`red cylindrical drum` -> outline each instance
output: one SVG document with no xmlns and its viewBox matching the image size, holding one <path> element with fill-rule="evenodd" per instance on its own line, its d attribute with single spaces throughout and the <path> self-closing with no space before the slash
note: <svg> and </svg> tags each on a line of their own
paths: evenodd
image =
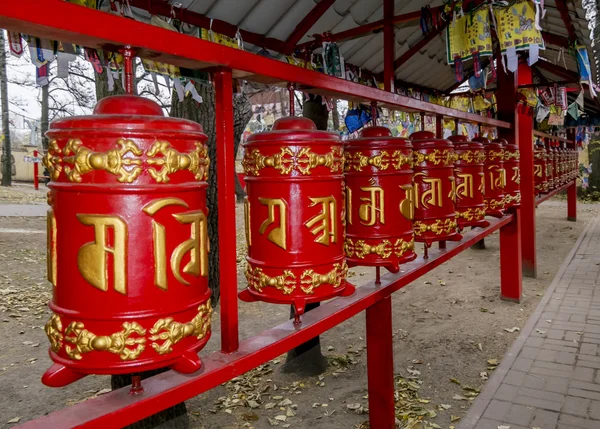
<svg viewBox="0 0 600 429">
<path fill-rule="evenodd" d="M 433 133 L 425 131 L 414 132 L 410 137 L 413 143 L 414 176 L 414 218 L 413 227 L 415 234 L 415 241 L 424 242 L 429 246 L 434 241 L 459 240 L 463 237 L 457 232 L 458 224 L 456 218 L 456 184 L 454 176 L 454 163 L 456 159 L 453 145 L 449 140 L 441 139 L 436 139 Z"/>
<path fill-rule="evenodd" d="M 518 144 L 510 144 L 504 139 L 497 139 L 492 142 L 501 144 L 503 148 L 503 167 L 506 173 L 505 200 L 505 209 L 519 207 L 521 202 L 520 183 L 520 154 Z"/>
<path fill-rule="evenodd" d="M 400 264 L 416 259 L 414 248 L 414 234 L 412 228 L 413 209 L 412 158 L 412 144 L 407 140 L 393 137 L 388 127 L 374 126 L 363 129 L 359 138 L 348 142 L 345 148 L 346 211 L 346 237 L 345 248 L 348 266 L 383 266 L 392 272 L 398 272 Z"/>
<path fill-rule="evenodd" d="M 485 174 L 485 202 L 486 214 L 495 217 L 500 217 L 504 216 L 505 200 L 506 172 L 504 168 L 503 157 L 504 157 L 503 146 L 499 141 L 490 142 L 489 138 L 477 137 L 473 140 L 483 143 L 486 154 L 486 159 L 484 168 Z"/>
<path fill-rule="evenodd" d="M 564 157 L 564 149 L 558 145 L 557 149 L 558 163 L 557 162 L 558 172 L 558 185 L 561 186 L 565 183 L 565 177 L 564 172 L 565 174 Z"/>
<path fill-rule="evenodd" d="M 546 146 L 546 175 L 548 187 L 548 191 L 552 190 L 555 186 L 554 181 L 555 183 L 554 170 L 554 153 L 551 146 L 552 144 L 550 141 L 547 148 Z"/>
<path fill-rule="evenodd" d="M 332 132 L 318 131 L 310 119 L 298 117 L 286 117 L 276 121 L 271 131 L 251 135 L 246 142 L 243 164 L 246 173 L 247 197 L 245 204 L 245 221 L 248 250 L 246 276 L 249 285 L 240 295 L 240 299 L 247 301 L 257 300 L 294 305 L 297 315 L 303 314 L 306 303 L 321 301 L 342 294 L 350 294 L 355 289 L 346 282 L 347 268 L 344 252 L 345 206 L 343 172 L 344 157 L 342 143 L 338 135 Z"/>
<path fill-rule="evenodd" d="M 455 155 L 454 171 L 456 191 L 456 215 L 459 228 L 479 226 L 486 226 L 490 223 L 485 220 L 484 183 L 484 169 L 485 153 L 483 145 L 481 143 L 469 141 L 467 136 L 456 136 L 448 137 L 454 146 Z"/>
<path fill-rule="evenodd" d="M 542 193 L 546 193 L 548 191 L 548 187 L 546 165 L 546 151 L 542 144 L 537 143 L 534 148 L 534 172 L 535 194 L 538 195 Z M 562 165 L 559 161 L 559 166 Z"/>
<path fill-rule="evenodd" d="M 560 180 L 560 155 L 557 146 L 553 145 L 552 149 L 553 159 L 553 188 L 555 189 L 559 187 L 561 185 Z"/>
<path fill-rule="evenodd" d="M 52 123 L 48 133 L 49 149 L 43 160 L 52 180 L 48 198 L 51 209 L 48 213 L 48 278 L 53 285 L 52 316 L 45 329 L 51 344 L 50 355 L 55 364 L 43 376 L 42 381 L 49 386 L 62 386 L 89 374 L 114 374 L 139 372 L 167 366 L 182 372 L 194 372 L 201 366 L 197 353 L 209 339 L 212 313 L 208 283 L 208 249 L 206 191 L 209 162 L 205 143 L 207 138 L 199 124 L 190 121 L 164 117 L 162 109 L 153 101 L 133 96 L 117 96 L 103 99 L 97 104 L 93 115 L 60 119 Z"/>
</svg>

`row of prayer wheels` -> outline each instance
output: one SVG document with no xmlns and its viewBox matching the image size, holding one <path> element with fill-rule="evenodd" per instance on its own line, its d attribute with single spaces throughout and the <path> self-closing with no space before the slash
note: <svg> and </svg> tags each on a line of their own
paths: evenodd
<svg viewBox="0 0 600 429">
<path fill-rule="evenodd" d="M 454 136 L 449 139 L 438 139 L 430 132 L 422 131 L 412 134 L 410 140 L 392 137 L 389 128 L 376 126 L 365 128 L 358 139 L 343 143 L 337 134 L 316 130 L 314 123 L 307 118 L 290 117 L 277 120 L 271 131 L 250 136 L 245 146 L 244 168 L 246 173 L 247 197 L 245 204 L 246 239 L 248 248 L 246 275 L 249 286 L 239 294 L 241 300 L 293 304 L 297 316 L 304 312 L 306 304 L 353 293 L 354 287 L 346 281 L 348 267 L 356 265 L 382 267 L 397 273 L 400 265 L 416 258 L 414 242 L 424 242 L 426 250 L 433 242 L 461 240 L 460 230 L 467 227 L 487 226 L 485 215 L 500 217 L 509 209 L 520 205 L 519 151 L 517 145 L 509 145 L 505 140 L 469 139 L 463 136 Z"/>
<path fill-rule="evenodd" d="M 534 168 L 535 194 L 538 195 L 551 191 L 574 180 L 577 176 L 578 168 L 578 154 L 577 150 L 559 146 L 558 142 L 551 142 L 546 148 L 541 140 L 537 140 L 534 150 Z"/>
</svg>

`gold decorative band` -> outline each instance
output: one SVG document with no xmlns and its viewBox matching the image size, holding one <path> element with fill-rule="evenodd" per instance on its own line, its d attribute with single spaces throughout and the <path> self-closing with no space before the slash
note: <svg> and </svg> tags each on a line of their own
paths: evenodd
<svg viewBox="0 0 600 429">
<path fill-rule="evenodd" d="M 172 346 L 187 337 L 195 337 L 199 340 L 203 338 L 210 332 L 212 309 L 210 301 L 198 306 L 198 314 L 189 322 L 185 323 L 177 322 L 170 318 L 159 319 L 149 331 L 151 335 L 147 336 L 147 331 L 137 322 L 123 322 L 122 330 L 106 336 L 97 335 L 85 329 L 84 322 L 72 321 L 63 332 L 63 325 L 59 315 L 54 313 L 45 327 L 45 331 L 50 342 L 51 350 L 58 354 L 64 344 L 66 353 L 72 360 L 81 360 L 86 353 L 97 351 L 105 351 L 119 355 L 121 360 L 128 361 L 137 359 L 145 349 L 148 341 L 158 354 L 162 355 L 172 352 Z"/>
<path fill-rule="evenodd" d="M 288 147 L 282 147 L 279 153 L 268 156 L 262 154 L 258 149 L 254 149 L 246 153 L 242 163 L 245 173 L 251 176 L 259 176 L 262 169 L 269 167 L 279 171 L 282 175 L 286 175 L 296 170 L 305 175 L 310 175 L 312 170 L 317 167 L 322 166 L 328 168 L 333 173 L 343 171 L 344 158 L 343 149 L 340 147 L 331 147 L 329 152 L 325 154 L 315 154 L 310 148 L 305 147 L 295 151 Z"/>
<path fill-rule="evenodd" d="M 433 163 L 434 165 L 438 165 L 443 162 L 445 166 L 453 163 L 458 159 L 458 155 L 452 150 L 444 149 L 443 151 L 436 149 L 432 149 L 434 150 L 426 154 L 421 152 L 413 151 L 414 163 L 422 163 L 426 161 Z"/>
<path fill-rule="evenodd" d="M 504 158 L 504 150 L 495 151 L 493 150 L 489 150 L 487 153 L 487 160 L 491 162 L 497 160 L 503 160 Z"/>
<path fill-rule="evenodd" d="M 504 160 L 507 161 L 512 159 L 519 160 L 520 158 L 520 152 L 517 150 L 513 151 L 509 151 L 505 150 L 504 153 Z"/>
<path fill-rule="evenodd" d="M 413 164 L 413 158 L 409 155 L 404 155 L 400 150 L 395 150 L 390 157 L 387 151 L 380 151 L 379 154 L 371 156 L 365 155 L 361 152 L 355 152 L 347 155 L 345 161 L 345 171 L 350 171 L 352 170 L 360 172 L 366 167 L 373 167 L 385 172 L 391 165 L 395 170 L 399 170 L 404 167 L 412 168 Z"/>
<path fill-rule="evenodd" d="M 170 143 L 166 141 L 157 141 L 146 151 L 146 159 L 142 158 L 143 152 L 133 140 L 121 138 L 117 140 L 116 147 L 105 152 L 95 152 L 88 148 L 78 139 L 70 139 L 62 150 L 55 140 L 50 141 L 48 151 L 42 160 L 44 165 L 48 170 L 52 180 L 58 180 L 63 169 L 69 181 L 78 183 L 82 182 L 82 176 L 93 171 L 103 171 L 118 176 L 117 180 L 122 183 L 132 183 L 142 174 L 144 162 L 152 166 L 161 166 L 160 170 L 150 166 L 147 171 L 157 183 L 169 183 L 169 175 L 181 170 L 188 170 L 193 173 L 196 180 L 201 181 L 206 180 L 208 176 L 209 165 L 208 150 L 206 144 L 195 142 L 196 149 L 189 153 L 183 154 L 172 148 Z"/>
<path fill-rule="evenodd" d="M 245 273 L 248 283 L 248 287 L 260 292 L 266 287 L 273 287 L 282 291 L 284 295 L 289 295 L 299 287 L 304 293 L 309 295 L 314 293 L 314 289 L 324 284 L 329 284 L 336 288 L 340 287 L 347 276 L 348 267 L 345 260 L 341 263 L 334 263 L 332 270 L 323 274 L 316 273 L 313 269 L 308 269 L 303 271 L 298 281 L 296 276 L 291 270 L 283 270 L 282 274 L 275 276 L 267 276 L 260 267 L 252 267 L 249 263 L 246 268 Z"/>
<path fill-rule="evenodd" d="M 355 256 L 360 259 L 364 259 L 368 255 L 373 254 L 385 259 L 389 258 L 393 254 L 400 257 L 406 252 L 414 249 L 414 240 L 406 241 L 398 238 L 393 245 L 389 240 L 384 240 L 377 244 L 368 244 L 362 240 L 358 240 L 355 242 L 351 239 L 347 237 L 345 244 L 345 252 L 348 257 L 352 257 Z"/>
<path fill-rule="evenodd" d="M 505 197 L 501 198 L 503 199 L 485 199 L 484 202 L 486 211 L 487 210 L 492 210 L 503 209 L 505 205 Z"/>
<path fill-rule="evenodd" d="M 474 219 L 479 218 L 480 219 L 485 217 L 485 209 L 483 208 L 468 208 L 467 210 L 461 211 L 457 211 L 457 215 L 456 213 L 457 218 L 461 218 L 470 221 Z"/>
<path fill-rule="evenodd" d="M 507 194 L 504 199 L 504 201 L 505 205 L 518 204 L 521 202 L 521 195 L 522 194 L 518 193 L 514 195 L 509 195 Z"/>
<path fill-rule="evenodd" d="M 482 163 L 486 160 L 486 155 L 484 150 L 479 150 L 471 151 L 473 150 L 468 150 L 456 155 L 456 160 L 460 160 L 469 163 Z"/>
<path fill-rule="evenodd" d="M 440 235 L 444 233 L 449 234 L 455 232 L 458 226 L 457 221 L 449 218 L 443 221 L 438 219 L 433 223 L 428 224 L 422 221 L 413 221 L 413 228 L 415 235 L 419 236 L 427 232 L 432 232 L 436 234 L 436 235 Z"/>
</svg>

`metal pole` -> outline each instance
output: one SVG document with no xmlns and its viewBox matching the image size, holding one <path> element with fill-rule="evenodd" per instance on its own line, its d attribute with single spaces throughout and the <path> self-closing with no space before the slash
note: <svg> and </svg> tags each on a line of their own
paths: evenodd
<svg viewBox="0 0 600 429">
<path fill-rule="evenodd" d="M 38 174 L 39 174 L 37 158 L 38 158 L 38 151 L 34 149 L 33 153 L 34 159 L 33 171 L 34 179 L 34 189 L 37 190 L 39 189 L 39 181 Z"/>
<path fill-rule="evenodd" d="M 230 353 L 236 351 L 239 347 L 238 324 L 237 276 L 236 253 L 235 186 L 234 182 L 235 168 L 233 133 L 233 85 L 231 69 L 219 68 L 214 74 L 215 98 L 216 113 L 215 117 L 216 125 L 216 134 L 217 156 L 216 160 L 219 213 L 218 221 L 219 241 L 219 280 L 221 295 L 221 347 L 223 352 Z"/>
</svg>

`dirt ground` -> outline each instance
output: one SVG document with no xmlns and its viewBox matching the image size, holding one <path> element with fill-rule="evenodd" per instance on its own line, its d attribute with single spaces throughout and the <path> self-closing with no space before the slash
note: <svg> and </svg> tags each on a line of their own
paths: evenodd
<svg viewBox="0 0 600 429">
<path fill-rule="evenodd" d="M 600 205 L 580 205 L 576 224 L 566 221 L 566 202 L 554 198 L 537 209 L 538 279 L 524 279 L 524 298 L 521 305 L 499 300 L 499 251 L 497 233 L 486 240 L 486 250 L 469 249 L 408 286 L 393 296 L 395 370 L 398 375 L 397 412 L 404 427 L 420 415 L 428 423 L 427 428 L 452 428 L 466 412 L 488 375 L 518 335 L 515 329 L 523 326 L 588 221 L 600 213 Z M 27 204 L 44 202 L 45 192 L 19 189 L 8 191 L 0 189 L 0 428 L 7 428 L 108 391 L 111 382 L 107 376 L 89 376 L 65 388 L 53 389 L 41 385 L 40 377 L 51 363 L 47 353 L 48 342 L 42 329 L 50 314 L 46 305 L 52 292 L 45 278 L 45 218 L 1 217 L 2 203 Z M 197 429 L 270 428 L 274 426 L 295 428 L 332 429 L 367 428 L 368 412 L 364 313 L 323 334 L 321 338 L 323 351 L 331 363 L 324 376 L 303 378 L 282 373 L 283 356 L 233 381 L 188 401 L 187 427 Z M 259 303 L 239 303 L 242 339 L 285 321 L 290 313 L 288 307 Z M 201 356 L 219 349 L 219 314 L 216 310 L 213 320 L 213 337 Z M 373 279 L 373 269 L 354 269 L 351 281 L 358 286 Z M 238 234 L 241 253 L 243 244 L 242 206 L 238 210 Z M 240 263 L 238 279 L 240 289 L 246 286 Z M 177 427 L 174 422 L 162 427 Z"/>
</svg>

